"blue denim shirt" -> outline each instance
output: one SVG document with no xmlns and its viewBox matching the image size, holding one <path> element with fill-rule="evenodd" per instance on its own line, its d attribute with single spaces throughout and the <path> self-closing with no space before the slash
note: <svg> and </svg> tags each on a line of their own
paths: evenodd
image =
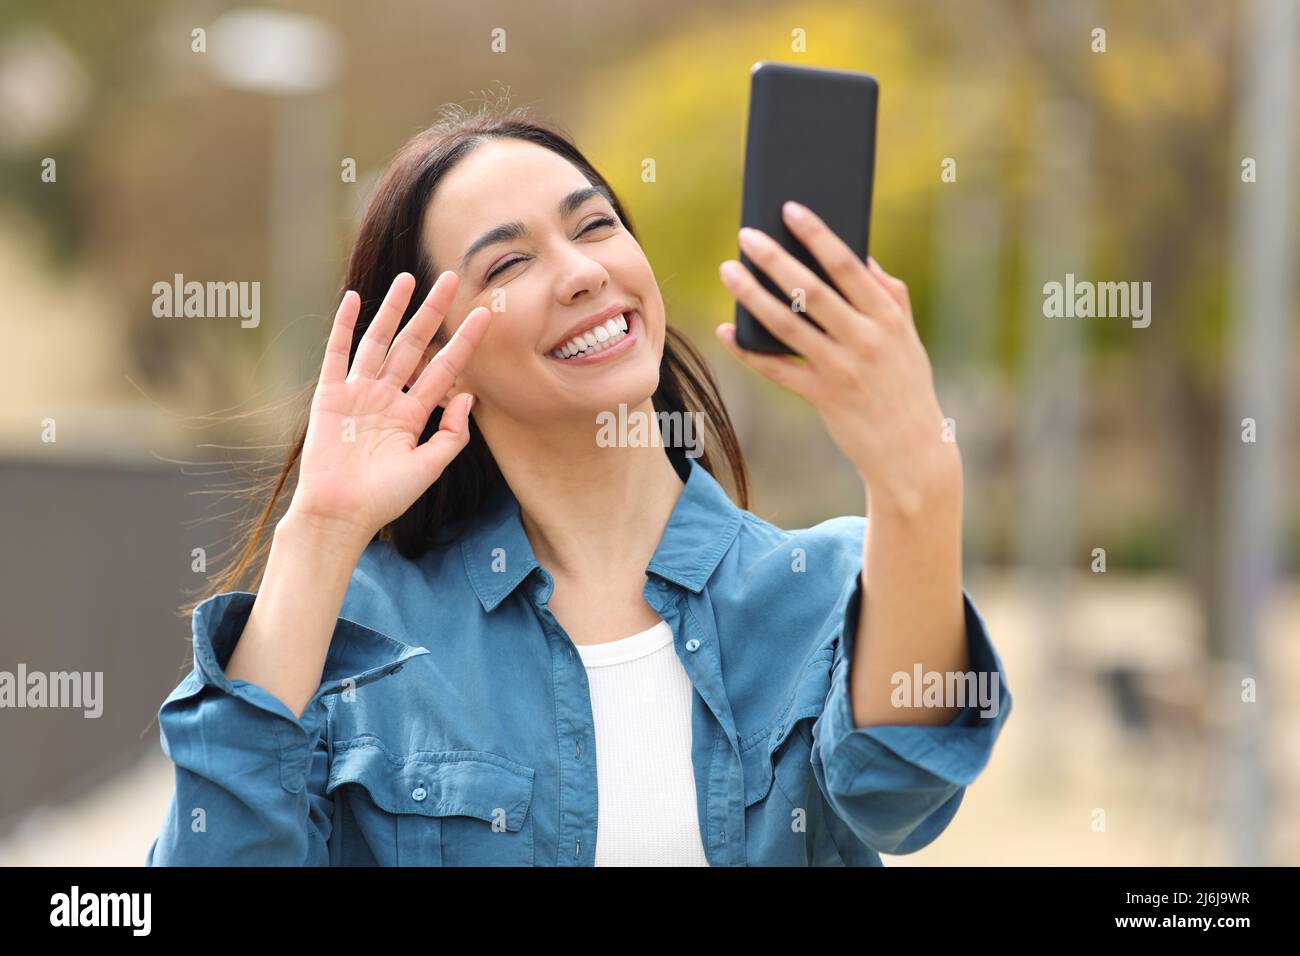
<svg viewBox="0 0 1300 956">
<path fill-rule="evenodd" d="M 325 662 L 321 685 L 299 719 L 272 693 L 223 673 L 256 595 L 233 591 L 207 598 L 193 612 L 194 668 L 158 709 L 162 748 L 175 765 L 175 790 L 160 833 L 148 850 L 147 865 L 594 865 L 597 836 L 596 738 L 585 667 L 548 605 L 554 581 L 531 551 L 513 494 L 504 486 L 458 540 L 408 562 L 383 540 L 369 543 L 352 576 Z M 848 679 L 860 606 L 864 516 L 840 516 L 801 530 L 784 530 L 735 505 L 707 469 L 687 458 L 688 478 L 646 572 L 645 599 L 672 628 L 675 650 L 693 686 L 691 750 L 701 839 L 710 865 L 881 865 L 880 853 L 907 854 L 932 842 L 952 820 L 968 786 L 985 766 L 1013 701 L 981 617 L 963 589 L 966 635 L 973 671 L 998 672 L 996 715 L 971 701 L 949 725 L 854 725 Z"/>
</svg>

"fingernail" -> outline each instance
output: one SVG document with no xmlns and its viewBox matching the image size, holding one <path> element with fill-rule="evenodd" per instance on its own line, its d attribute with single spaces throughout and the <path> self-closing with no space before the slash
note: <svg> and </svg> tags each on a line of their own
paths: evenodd
<svg viewBox="0 0 1300 956">
<path fill-rule="evenodd" d="M 786 201 L 783 206 L 783 213 L 791 222 L 800 223 L 806 221 L 808 214 L 808 210 L 805 206 L 793 201 Z"/>
<path fill-rule="evenodd" d="M 748 252 L 752 251 L 759 245 L 759 238 L 756 231 L 748 227 L 744 227 L 739 230 L 738 238 L 741 248 Z"/>
<path fill-rule="evenodd" d="M 475 400 L 475 396 L 470 395 L 468 400 L 467 407 L 467 414 L 472 410 Z"/>
</svg>

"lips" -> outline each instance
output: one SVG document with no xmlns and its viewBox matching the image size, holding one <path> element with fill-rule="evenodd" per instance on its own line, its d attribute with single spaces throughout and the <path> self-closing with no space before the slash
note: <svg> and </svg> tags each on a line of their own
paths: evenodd
<svg viewBox="0 0 1300 956">
<path fill-rule="evenodd" d="M 634 311 L 634 306 L 629 303 L 617 303 L 587 317 L 570 326 L 562 336 L 547 347 L 544 351 L 548 354 L 564 345 L 580 334 L 585 333 L 619 315 Z"/>
<path fill-rule="evenodd" d="M 588 331 L 573 338 L 550 353 L 553 357 L 566 360 L 587 355 L 596 354 L 614 346 L 626 336 L 629 325 L 626 313 L 612 318 Z"/>
<path fill-rule="evenodd" d="M 639 341 L 643 323 L 639 313 L 634 310 L 627 313 L 627 330 L 610 345 L 608 339 L 597 348 L 592 348 L 584 352 L 563 359 L 558 352 L 547 353 L 546 357 L 555 362 L 571 366 L 582 366 L 598 364 L 616 359 L 620 355 L 634 348 Z"/>
</svg>

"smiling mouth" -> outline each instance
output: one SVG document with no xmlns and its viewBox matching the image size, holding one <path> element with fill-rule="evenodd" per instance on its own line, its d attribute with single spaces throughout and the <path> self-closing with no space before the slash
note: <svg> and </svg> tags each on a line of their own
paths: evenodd
<svg viewBox="0 0 1300 956">
<path fill-rule="evenodd" d="M 606 360 L 631 348 L 639 337 L 641 324 L 639 312 L 631 310 L 584 334 L 545 354 L 553 360 L 569 365 L 587 365 Z"/>
</svg>

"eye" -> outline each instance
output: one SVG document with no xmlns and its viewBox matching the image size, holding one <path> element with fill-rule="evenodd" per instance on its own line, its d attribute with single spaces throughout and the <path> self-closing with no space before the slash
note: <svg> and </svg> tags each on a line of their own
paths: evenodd
<svg viewBox="0 0 1300 956">
<path fill-rule="evenodd" d="M 579 235 L 585 234 L 596 228 L 616 225 L 615 220 L 607 216 L 603 216 L 594 220 L 580 231 Z M 520 262 L 525 261 L 527 257 L 516 257 L 500 264 L 485 277 L 486 281 L 490 281 L 501 272 Z"/>
<path fill-rule="evenodd" d="M 503 263 L 493 270 L 486 276 L 486 280 L 490 281 L 501 272 L 517 263 L 524 261 L 524 257 L 517 257 Z"/>
</svg>

